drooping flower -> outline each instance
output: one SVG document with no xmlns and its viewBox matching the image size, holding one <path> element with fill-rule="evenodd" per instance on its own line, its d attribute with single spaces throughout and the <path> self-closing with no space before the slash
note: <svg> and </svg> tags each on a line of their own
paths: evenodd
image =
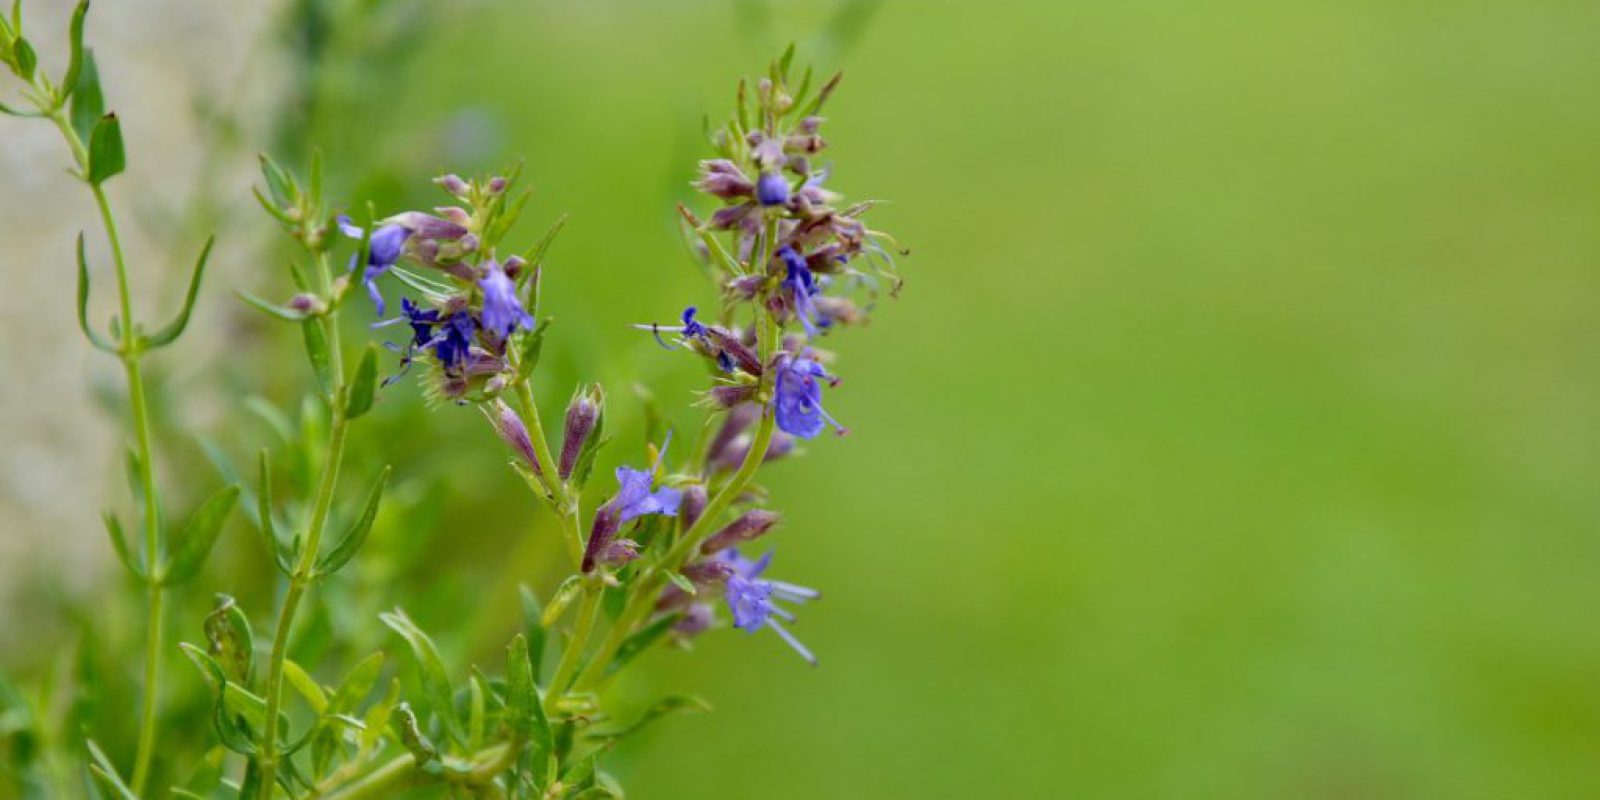
<svg viewBox="0 0 1600 800">
<path fill-rule="evenodd" d="M 780 356 L 773 402 L 777 425 L 780 430 L 793 436 L 805 439 L 813 438 L 821 433 L 828 424 L 843 434 L 847 431 L 821 407 L 821 385 L 818 378 L 829 381 L 830 385 L 837 383 L 837 379 L 826 371 L 815 359 L 805 355 L 785 355 Z"/>
<path fill-rule="evenodd" d="M 819 291 L 815 277 L 810 269 L 804 256 L 788 245 L 779 249 L 778 254 L 786 267 L 786 276 L 781 284 L 786 302 L 800 321 L 808 336 L 816 336 L 818 329 L 819 314 L 813 299 Z"/>
<path fill-rule="evenodd" d="M 368 243 L 368 255 L 362 279 L 380 317 L 385 313 L 385 302 L 375 280 L 396 263 L 402 254 L 405 243 L 412 233 L 409 229 L 399 224 L 387 224 L 379 227 L 372 235 Z M 352 224 L 348 216 L 340 215 L 335 219 L 339 229 L 348 237 L 359 240 L 365 236 L 365 230 Z M 348 269 L 354 271 L 359 260 L 359 254 L 353 254 Z"/>
<path fill-rule="evenodd" d="M 814 589 L 760 577 L 771 563 L 771 552 L 754 561 L 743 558 L 736 550 L 730 548 L 721 552 L 716 559 L 732 568 L 724 587 L 724 596 L 736 627 L 747 632 L 753 632 L 764 627 L 771 628 L 804 659 L 813 665 L 817 664 L 817 659 L 780 621 L 790 623 L 796 621 L 793 613 L 778 605 L 776 601 L 801 603 L 818 598 L 821 594 Z"/>
<path fill-rule="evenodd" d="M 486 263 L 486 275 L 477 283 L 483 290 L 483 306 L 481 317 L 483 329 L 498 341 L 506 339 L 518 328 L 532 328 L 534 323 L 532 316 L 525 310 L 517 296 L 515 283 L 498 262 L 491 260 Z"/>
</svg>

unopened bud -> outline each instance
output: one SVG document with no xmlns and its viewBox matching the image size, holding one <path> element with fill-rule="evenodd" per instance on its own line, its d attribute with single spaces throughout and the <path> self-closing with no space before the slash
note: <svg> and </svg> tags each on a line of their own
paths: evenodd
<svg viewBox="0 0 1600 800">
<path fill-rule="evenodd" d="M 744 513 L 715 534 L 704 541 L 700 548 L 702 554 L 711 554 L 729 547 L 758 538 L 770 530 L 779 520 L 779 514 L 760 509 L 753 509 Z"/>
<path fill-rule="evenodd" d="M 581 570 L 585 573 L 592 572 L 602 552 L 606 552 L 620 526 L 621 520 L 619 510 L 611 504 L 602 506 L 596 511 L 582 561 Z"/>
<path fill-rule="evenodd" d="M 764 172 L 760 177 L 756 189 L 756 196 L 759 203 L 764 206 L 776 206 L 786 204 L 789 198 L 790 187 L 781 174 L 774 172 Z"/>
<path fill-rule="evenodd" d="M 581 389 L 574 394 L 566 412 L 563 441 L 559 462 L 559 476 L 564 481 L 570 479 L 586 444 L 594 432 L 602 411 L 603 393 L 597 384 L 589 389 Z"/>
<path fill-rule="evenodd" d="M 492 407 L 484 406 L 484 411 L 500 438 L 522 459 L 535 475 L 542 475 L 542 469 L 532 444 L 528 430 L 518 415 L 504 401 L 496 400 Z"/>
<path fill-rule="evenodd" d="M 706 335 L 714 344 L 747 374 L 759 377 L 763 371 L 761 362 L 755 351 L 737 338 L 728 330 L 719 326 L 707 326 Z"/>
<path fill-rule="evenodd" d="M 504 192 L 507 187 L 508 183 L 507 179 L 500 176 L 496 176 L 489 181 L 487 187 L 488 193 L 492 195 L 498 195 Z"/>
<path fill-rule="evenodd" d="M 299 293 L 290 299 L 286 305 L 290 310 L 306 314 L 320 314 L 326 311 L 326 304 L 315 295 L 308 293 Z"/>
<path fill-rule="evenodd" d="M 697 586 L 709 586 L 723 583 L 734 574 L 733 568 L 725 561 L 713 559 L 686 564 L 681 570 L 682 575 Z"/>
<path fill-rule="evenodd" d="M 753 399 L 756 389 L 755 385 L 745 384 L 736 385 L 718 385 L 706 391 L 705 396 L 715 408 L 730 409 Z"/>
<path fill-rule="evenodd" d="M 619 566 L 639 558 L 638 543 L 629 539 L 617 539 L 605 546 L 597 555 L 596 560 L 599 564 L 607 566 Z"/>
<path fill-rule="evenodd" d="M 466 182 L 456 175 L 449 174 L 435 179 L 435 183 L 439 185 L 443 190 L 454 196 L 462 197 L 468 194 L 469 188 Z"/>
<path fill-rule="evenodd" d="M 714 620 L 714 611 L 711 605 L 706 603 L 694 603 L 689 606 L 683 615 L 673 626 L 673 630 L 677 635 L 685 637 L 693 637 L 710 628 Z"/>
<path fill-rule="evenodd" d="M 708 500 L 708 493 L 706 487 L 698 482 L 685 487 L 682 491 L 679 509 L 679 518 L 682 529 L 686 531 L 694 526 L 705 510 Z"/>
</svg>

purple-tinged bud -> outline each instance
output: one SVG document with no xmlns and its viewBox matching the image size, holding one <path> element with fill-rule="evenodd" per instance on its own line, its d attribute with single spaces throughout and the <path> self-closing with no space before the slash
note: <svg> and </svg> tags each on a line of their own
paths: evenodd
<svg viewBox="0 0 1600 800">
<path fill-rule="evenodd" d="M 596 562 L 605 566 L 619 566 L 639 558 L 638 543 L 628 539 L 617 539 L 606 545 L 596 556 Z"/>
<path fill-rule="evenodd" d="M 468 231 L 465 225 L 443 218 L 419 212 L 412 211 L 396 215 L 390 219 L 408 230 L 414 236 L 419 239 L 446 241 L 456 241 L 467 235 Z"/>
<path fill-rule="evenodd" d="M 708 452 L 707 465 L 713 473 L 736 469 L 748 455 L 752 443 L 749 436 L 741 435 L 734 439 L 724 449 Z M 770 463 L 790 455 L 796 448 L 796 439 L 780 430 L 774 434 L 762 459 L 763 463 Z"/>
<path fill-rule="evenodd" d="M 750 541 L 765 534 L 779 521 L 779 514 L 761 509 L 752 509 L 744 513 L 702 543 L 699 551 L 706 556 L 745 542 Z"/>
<path fill-rule="evenodd" d="M 485 406 L 484 411 L 500 438 L 522 459 L 535 475 L 542 475 L 542 469 L 532 444 L 528 430 L 518 415 L 505 402 L 497 400 L 492 408 Z"/>
<path fill-rule="evenodd" d="M 715 408 L 730 409 L 750 401 L 755 397 L 756 386 L 748 384 L 732 385 L 723 384 L 714 387 L 704 392 L 705 396 Z"/>
<path fill-rule="evenodd" d="M 496 176 L 489 181 L 487 185 L 487 190 L 490 195 L 498 195 L 503 193 L 507 187 L 508 183 L 507 179 L 500 176 Z"/>
<path fill-rule="evenodd" d="M 708 503 L 708 493 L 704 484 L 696 483 L 686 486 L 682 491 L 679 510 L 679 518 L 682 529 L 686 531 L 694 526 L 702 515 Z"/>
<path fill-rule="evenodd" d="M 584 447 L 594 432 L 602 411 L 603 393 L 597 384 L 589 389 L 581 389 L 574 394 L 566 412 L 563 442 L 559 460 L 559 476 L 564 481 L 570 479 Z"/>
<path fill-rule="evenodd" d="M 469 227 L 471 223 L 471 216 L 467 211 L 458 207 L 449 206 L 445 207 L 436 207 L 434 210 L 440 217 L 464 228 Z"/>
<path fill-rule="evenodd" d="M 467 183 L 458 176 L 453 174 L 449 174 L 435 179 L 435 183 L 448 193 L 454 196 L 461 197 L 467 194 L 469 190 Z"/>
<path fill-rule="evenodd" d="M 518 278 L 527 263 L 521 256 L 512 255 L 501 265 L 508 276 L 514 279 Z"/>
<path fill-rule="evenodd" d="M 756 191 L 757 201 L 764 206 L 776 206 L 786 204 L 789 198 L 790 189 L 788 184 L 781 174 L 774 172 L 765 172 L 760 176 Z"/>
<path fill-rule="evenodd" d="M 803 118 L 800 122 L 797 129 L 804 134 L 810 135 L 818 132 L 825 118 L 813 115 Z"/>
<path fill-rule="evenodd" d="M 700 161 L 701 177 L 693 186 L 701 191 L 726 200 L 730 200 L 749 197 L 756 189 L 739 167 L 725 158 Z"/>
<path fill-rule="evenodd" d="M 717 585 L 725 582 L 734 572 L 731 565 L 719 559 L 713 559 L 688 563 L 681 570 L 681 574 L 692 583 L 699 587 Z"/>
<path fill-rule="evenodd" d="M 480 242 L 476 234 L 469 233 L 459 239 L 459 245 L 462 253 L 467 253 L 475 252 L 478 248 Z"/>
<path fill-rule="evenodd" d="M 755 208 L 752 204 L 744 204 L 724 207 L 714 212 L 710 221 L 710 227 L 719 230 L 727 230 L 738 226 Z"/>
<path fill-rule="evenodd" d="M 714 608 L 708 603 L 694 603 L 688 606 L 682 617 L 672 626 L 674 633 L 682 637 L 693 637 L 710 628 L 715 619 Z"/>
<path fill-rule="evenodd" d="M 611 504 L 601 506 L 596 512 L 582 562 L 581 568 L 584 573 L 592 572 L 602 552 L 606 552 L 621 524 L 621 514 L 619 508 Z"/>
<path fill-rule="evenodd" d="M 726 284 L 727 292 L 740 299 L 747 300 L 755 298 L 767 282 L 767 277 L 759 274 L 743 275 L 730 281 Z"/>
<path fill-rule="evenodd" d="M 299 293 L 292 297 L 286 305 L 287 309 L 306 314 L 320 314 L 326 311 L 326 305 L 318 296 L 308 293 Z"/>
<path fill-rule="evenodd" d="M 669 611 L 684 607 L 691 603 L 694 595 L 685 591 L 674 584 L 669 584 L 662 591 L 656 605 L 657 611 Z"/>
<path fill-rule="evenodd" d="M 734 407 L 729 411 L 722 425 L 707 447 L 707 464 L 715 465 L 723 461 L 728 450 L 733 447 L 736 441 L 756 420 L 760 416 L 761 410 L 751 403 Z"/>
<path fill-rule="evenodd" d="M 741 341 L 732 332 L 719 326 L 706 326 L 706 336 L 714 345 L 733 360 L 747 374 L 758 377 L 762 374 L 763 368 L 760 360 L 755 351 Z"/>
</svg>

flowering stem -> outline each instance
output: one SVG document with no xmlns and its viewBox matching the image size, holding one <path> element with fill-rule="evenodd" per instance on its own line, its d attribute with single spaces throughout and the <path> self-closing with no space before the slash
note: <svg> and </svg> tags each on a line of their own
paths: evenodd
<svg viewBox="0 0 1600 800">
<path fill-rule="evenodd" d="M 298 605 L 310 585 L 323 531 L 330 511 L 343 457 L 348 423 L 344 410 L 344 385 L 337 313 L 332 311 L 319 322 L 326 327 L 335 386 L 339 387 L 334 396 L 328 451 L 321 475 L 306 539 L 293 572 L 277 622 L 270 657 L 265 699 L 266 709 L 263 737 L 260 743 L 260 764 L 262 772 L 260 800 L 271 800 L 274 792 L 277 766 L 277 730 L 288 641 Z M 332 283 L 326 256 L 318 259 L 324 290 Z"/>
<path fill-rule="evenodd" d="M 640 578 L 624 609 L 577 681 L 576 688 L 580 691 L 592 688 L 605 678 L 605 669 L 623 643 L 654 606 L 657 594 L 667 580 L 666 576 L 679 569 L 717 524 L 720 516 L 743 491 L 762 464 L 775 431 L 775 412 L 769 403 L 764 410 L 749 450 L 739 468 L 709 503 L 695 523 L 655 566 Z M 761 313 L 760 345 L 763 363 L 769 361 L 781 331 L 770 314 Z"/>
<path fill-rule="evenodd" d="M 584 546 L 581 531 L 580 510 L 577 497 L 569 497 L 565 486 L 554 472 L 558 467 L 548 443 L 544 427 L 527 378 L 523 377 L 514 382 L 515 390 L 539 464 L 536 473 L 555 505 L 566 526 L 564 536 L 569 556 L 575 568 L 581 564 Z M 513 348 L 511 354 L 513 369 L 520 369 L 520 362 Z"/>
</svg>

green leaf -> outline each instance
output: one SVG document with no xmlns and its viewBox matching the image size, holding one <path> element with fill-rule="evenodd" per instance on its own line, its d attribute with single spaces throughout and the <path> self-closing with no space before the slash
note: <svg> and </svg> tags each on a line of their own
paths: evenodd
<svg viewBox="0 0 1600 800">
<path fill-rule="evenodd" d="M 84 58 L 83 33 L 86 16 L 89 9 L 89 0 L 81 0 L 73 13 L 69 29 L 69 62 L 58 91 L 58 106 L 74 91 L 81 73 Z"/>
<path fill-rule="evenodd" d="M 792 41 L 786 48 L 778 62 L 777 67 L 778 76 L 786 82 L 795 53 L 796 46 Z"/>
<path fill-rule="evenodd" d="M 134 555 L 128 546 L 119 519 L 110 512 L 103 512 L 103 520 L 120 562 L 137 578 L 142 582 L 148 581 L 148 575 L 138 556 Z"/>
<path fill-rule="evenodd" d="M 710 711 L 711 705 L 699 697 L 683 695 L 674 695 L 664 698 L 651 706 L 634 722 L 620 729 L 589 734 L 591 738 L 615 741 L 632 734 L 658 719 L 670 715 L 684 713 L 700 713 Z"/>
<path fill-rule="evenodd" d="M 383 623 L 399 634 L 406 640 L 418 663 L 424 690 L 435 715 L 439 717 L 450 736 L 459 744 L 466 740 L 466 732 L 454 709 L 452 689 L 440 656 L 433 642 L 401 609 L 392 613 L 379 614 Z"/>
<path fill-rule="evenodd" d="M 582 589 L 582 581 L 579 575 L 569 575 L 557 588 L 545 608 L 540 623 L 546 628 L 551 627 L 562 615 L 567 607 Z"/>
<path fill-rule="evenodd" d="M 327 709 L 329 701 L 325 693 L 312 677 L 301 667 L 291 660 L 285 659 L 283 666 L 284 676 L 289 682 L 306 700 L 312 709 L 320 715 Z"/>
<path fill-rule="evenodd" d="M 183 333 L 190 319 L 210 253 L 215 241 L 215 236 L 208 238 L 195 264 L 183 305 L 177 317 L 171 322 L 148 338 L 148 345 L 154 349 L 170 343 Z"/>
<path fill-rule="evenodd" d="M 625 665 L 661 638 L 678 620 L 680 615 L 668 613 L 626 638 L 618 648 L 612 662 L 605 667 L 605 675 L 610 676 L 621 670 Z"/>
<path fill-rule="evenodd" d="M 253 730 L 265 730 L 266 706 L 264 699 L 228 679 L 224 670 L 209 654 L 188 642 L 180 642 L 179 647 L 201 673 L 214 695 L 220 695 L 227 711 L 241 718 Z M 287 731 L 288 718 L 280 711 L 278 729 L 281 735 Z"/>
<path fill-rule="evenodd" d="M 104 98 L 96 61 L 92 49 L 84 49 L 81 72 L 71 93 L 69 114 L 72 126 L 82 141 L 89 141 L 96 121 L 104 115 L 105 109 Z"/>
<path fill-rule="evenodd" d="M 326 333 L 320 320 L 316 319 L 307 319 L 302 324 L 307 354 L 322 393 L 324 397 L 332 397 L 336 389 L 332 368 L 332 357 Z"/>
<path fill-rule="evenodd" d="M 401 686 L 399 678 L 391 680 L 389 689 L 384 698 L 370 707 L 363 718 L 366 728 L 361 737 L 361 748 L 364 752 L 372 749 L 381 741 L 383 732 L 388 729 L 391 715 L 399 700 Z"/>
<path fill-rule="evenodd" d="M 691 581 L 676 571 L 669 571 L 667 574 L 668 579 L 677 587 L 682 591 L 691 596 L 698 594 L 698 590 Z"/>
<path fill-rule="evenodd" d="M 391 467 L 385 466 L 370 491 L 361 516 L 333 549 L 318 560 L 316 571 L 319 576 L 327 576 L 335 573 L 353 558 L 364 542 L 371 530 L 388 478 L 392 471 Z"/>
<path fill-rule="evenodd" d="M 89 769 L 101 786 L 117 800 L 141 800 L 138 796 L 123 782 L 110 760 L 92 739 L 87 739 L 85 743 L 91 761 Z"/>
<path fill-rule="evenodd" d="M 328 709 L 330 713 L 346 714 L 355 710 L 370 692 L 380 674 L 385 661 L 384 652 L 378 651 L 372 653 L 352 667 L 329 702 Z"/>
<path fill-rule="evenodd" d="M 14 42 L 13 58 L 19 75 L 25 82 L 31 82 L 33 78 L 37 64 L 37 56 L 31 44 L 25 39 L 19 37 Z"/>
<path fill-rule="evenodd" d="M 259 157 L 263 175 L 272 199 L 277 209 L 287 209 L 296 205 L 299 193 L 298 188 L 292 176 L 280 166 L 269 155 L 262 153 Z"/>
<path fill-rule="evenodd" d="M 548 318 L 539 322 L 534 330 L 524 335 L 520 351 L 519 368 L 520 375 L 529 376 L 540 362 L 546 329 L 550 326 L 552 320 Z"/>
<path fill-rule="evenodd" d="M 519 594 L 521 602 L 523 621 L 530 661 L 533 670 L 535 684 L 541 679 L 541 669 L 548 632 L 542 623 L 542 608 L 536 595 L 527 585 L 519 585 Z"/>
<path fill-rule="evenodd" d="M 116 348 L 97 333 L 89 326 L 87 319 L 87 307 L 90 289 L 89 271 L 86 258 L 84 237 L 81 232 L 78 237 L 77 251 L 78 271 L 77 304 L 77 313 L 80 329 L 93 346 L 108 353 L 116 353 Z"/>
<path fill-rule="evenodd" d="M 477 674 L 469 675 L 468 692 L 468 720 L 467 724 L 468 734 L 466 746 L 469 751 L 476 751 L 482 747 L 484 732 L 486 725 L 486 691 L 481 677 Z"/>
<path fill-rule="evenodd" d="M 508 646 L 506 686 L 508 721 L 515 734 L 528 740 L 533 747 L 532 757 L 536 759 L 547 757 L 553 747 L 553 734 L 543 707 L 543 699 L 536 684 L 527 640 L 519 633 Z"/>
<path fill-rule="evenodd" d="M 102 117 L 95 123 L 90 135 L 87 179 L 91 184 L 98 185 L 124 171 L 126 164 L 124 145 L 119 121 L 114 112 Z"/>
<path fill-rule="evenodd" d="M 395 709 L 393 724 L 404 747 L 412 754 L 416 764 L 423 765 L 438 758 L 437 748 L 433 744 L 422 732 L 416 715 L 408 703 L 401 702 Z"/>
<path fill-rule="evenodd" d="M 272 303 L 244 290 L 235 289 L 234 294 L 243 302 L 267 314 L 286 321 L 295 322 L 301 322 L 312 318 L 310 314 L 280 305 Z"/>
<path fill-rule="evenodd" d="M 166 587 L 186 582 L 197 574 L 208 556 L 228 516 L 231 512 L 239 496 L 239 486 L 229 484 L 214 492 L 190 517 L 175 551 L 159 572 L 159 582 Z"/>
<path fill-rule="evenodd" d="M 369 344 L 358 365 L 354 379 L 350 386 L 345 412 L 346 419 L 355 419 L 365 414 L 373 405 L 376 381 L 377 361 L 377 349 L 375 345 Z"/>
<path fill-rule="evenodd" d="M 217 608 L 205 617 L 204 628 L 209 646 L 209 654 L 220 659 L 226 673 L 236 682 L 248 688 L 254 678 L 254 642 L 253 633 L 247 617 L 232 597 L 225 594 L 217 594 Z"/>
<path fill-rule="evenodd" d="M 273 513 L 272 488 L 270 468 L 267 451 L 264 447 L 259 453 L 259 479 L 257 495 L 257 513 L 262 533 L 270 553 L 279 570 L 287 577 L 292 576 L 294 567 L 290 560 L 292 554 L 286 555 L 278 538 Z"/>
</svg>

